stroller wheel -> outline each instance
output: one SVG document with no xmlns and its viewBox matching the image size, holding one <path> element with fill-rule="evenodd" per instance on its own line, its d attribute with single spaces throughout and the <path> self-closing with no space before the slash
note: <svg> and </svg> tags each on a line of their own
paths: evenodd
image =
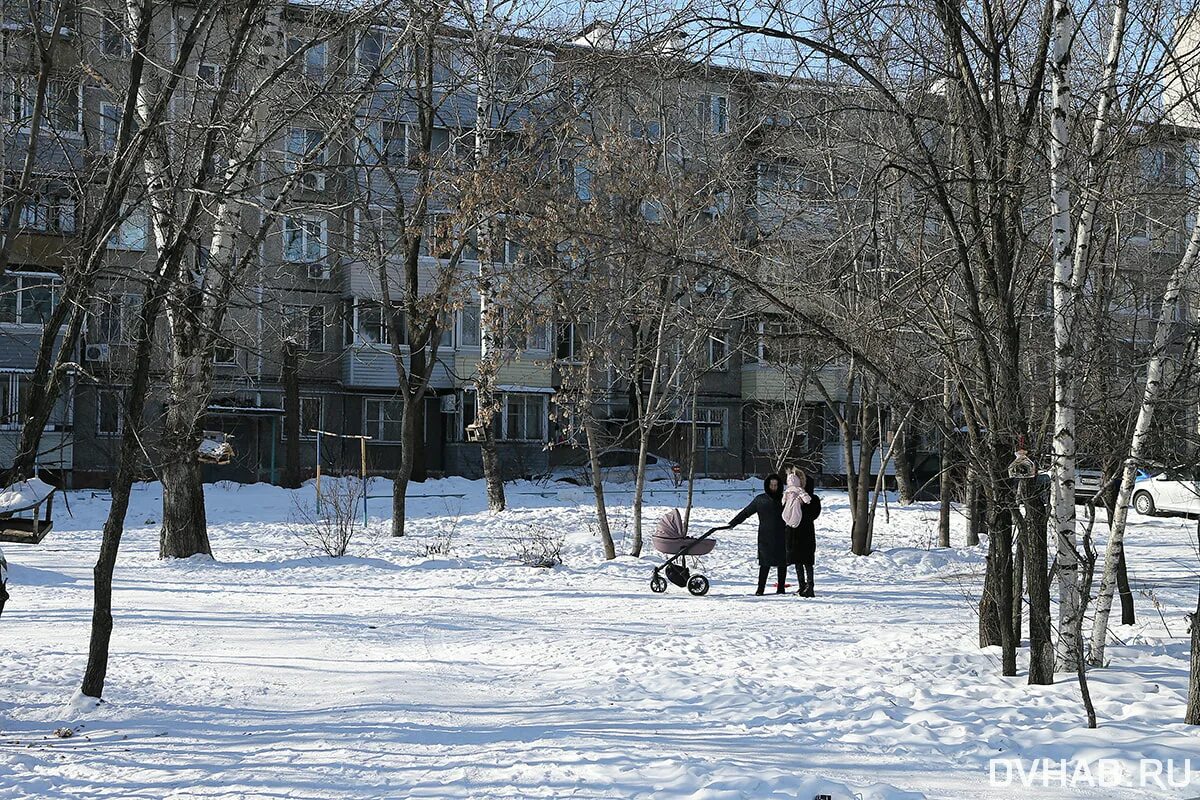
<svg viewBox="0 0 1200 800">
<path fill-rule="evenodd" d="M 695 574 L 689 580 L 687 586 L 688 591 L 695 596 L 703 596 L 709 591 L 710 585 L 708 580 L 704 575 Z"/>
<path fill-rule="evenodd" d="M 656 572 L 652 577 L 650 585 L 652 592 L 657 593 L 665 593 L 667 589 L 667 582 L 665 578 Z"/>
</svg>

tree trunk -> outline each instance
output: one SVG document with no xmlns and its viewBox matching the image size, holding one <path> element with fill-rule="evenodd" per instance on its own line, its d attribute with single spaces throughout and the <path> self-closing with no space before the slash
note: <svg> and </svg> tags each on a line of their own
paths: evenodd
<svg viewBox="0 0 1200 800">
<path fill-rule="evenodd" d="M 1123 558 L 1125 533 L 1139 465 L 1144 456 L 1149 440 L 1151 427 L 1164 382 L 1167 351 L 1180 301 L 1184 280 L 1191 272 L 1200 256 L 1200 213 L 1195 220 L 1187 249 L 1177 265 L 1173 269 L 1164 292 L 1162 308 L 1156 324 L 1150 360 L 1147 366 L 1147 377 L 1125 464 L 1105 555 L 1104 569 L 1096 602 L 1089 663 L 1094 666 L 1103 665 L 1108 622 L 1117 581 L 1118 567 Z"/>
<path fill-rule="evenodd" d="M 648 449 L 648 429 L 643 425 L 642 434 L 639 438 L 639 452 L 633 504 L 633 540 L 630 554 L 634 557 L 640 557 L 643 546 L 643 538 L 642 513 L 645 484 L 645 471 Z"/>
<path fill-rule="evenodd" d="M 1125 548 L 1122 548 L 1117 567 L 1116 580 L 1121 603 L 1122 617 L 1121 625 L 1130 626 L 1136 624 L 1136 618 L 1133 594 L 1130 585 L 1127 572 Z"/>
<path fill-rule="evenodd" d="M 1025 586 L 1024 585 L 1024 566 L 1025 548 L 1021 537 L 1017 537 L 1015 547 L 1015 554 L 1012 565 L 1011 625 L 1014 638 L 1019 647 L 1022 637 L 1023 607 Z"/>
<path fill-rule="evenodd" d="M 986 515 L 986 498 L 975 474 L 969 474 L 968 479 L 968 522 L 967 547 L 979 546 L 982 536 L 988 532 L 988 523 Z"/>
<path fill-rule="evenodd" d="M 900 504 L 904 506 L 911 505 L 915 500 L 916 489 L 913 474 L 914 446 L 914 438 L 910 432 L 913 416 L 910 412 L 900 423 L 895 433 L 896 437 L 894 459 L 898 498 Z"/>
<path fill-rule="evenodd" d="M 999 508 L 989 523 L 990 539 L 997 544 L 996 551 L 1000 559 L 995 565 L 998 569 L 998 596 L 997 621 L 1000 629 L 1002 653 L 1002 675 L 1013 676 L 1017 675 L 1016 658 L 1017 642 L 1012 624 L 1012 599 L 1014 594 L 1013 579 L 1012 515 L 1008 508 Z"/>
<path fill-rule="evenodd" d="M 282 485 L 286 488 L 295 489 L 300 487 L 302 482 L 300 460 L 300 405 L 298 365 L 299 356 L 297 347 L 289 341 L 284 347 L 282 370 L 284 421 L 285 460 L 286 464 Z"/>
<path fill-rule="evenodd" d="M 163 488 L 163 521 L 160 542 L 160 558 L 186 558 L 199 554 L 211 556 L 211 548 L 207 532 L 202 475 L 195 448 L 186 451 L 173 453 L 160 466 L 160 476 Z"/>
<path fill-rule="evenodd" d="M 1003 640 L 1002 628 L 1007 625 L 1007 617 L 1002 614 L 1001 606 L 1006 604 L 1002 599 L 1005 590 L 1002 585 L 1001 574 L 1007 571 L 1005 561 L 1000 550 L 1000 537 L 994 534 L 989 537 L 989 543 L 983 589 L 979 603 L 979 647 L 1000 646 Z"/>
<path fill-rule="evenodd" d="M 1197 607 L 1192 616 L 1191 633 L 1191 651 L 1188 702 L 1185 718 L 1185 723 L 1191 725 L 1200 725 L 1200 597 L 1198 597 Z"/>
<path fill-rule="evenodd" d="M 411 471 L 409 475 L 409 481 L 424 482 L 428 475 L 428 466 L 426 456 L 426 442 L 424 441 L 426 412 L 426 396 L 423 394 L 421 399 L 412 404 L 412 413 L 414 417 L 414 429 Z M 414 362 L 414 377 L 418 379 L 422 376 L 415 372 L 416 365 Z"/>
<path fill-rule="evenodd" d="M 423 396 L 412 401 L 411 396 L 406 396 L 401 424 L 402 451 L 399 465 L 393 476 L 392 487 L 392 537 L 401 537 L 405 535 L 406 515 L 406 493 L 414 467 L 414 454 L 419 447 L 418 441 L 420 430 L 413 407 L 424 404 Z"/>
<path fill-rule="evenodd" d="M 599 454 L 594 428 L 595 423 L 589 412 L 584 421 L 584 427 L 591 471 L 591 479 L 597 514 L 597 519 L 605 560 L 611 560 L 617 556 L 607 514 Z"/>
<path fill-rule="evenodd" d="M 941 436 L 939 463 L 939 502 L 938 547 L 949 548 L 951 544 L 951 523 L 952 499 L 954 487 L 953 477 L 949 463 L 952 457 L 952 443 L 949 432 L 953 424 L 951 412 L 951 385 L 948 373 L 943 380 L 943 412 L 946 429 Z"/>
<path fill-rule="evenodd" d="M 1049 685 L 1054 683 L 1054 659 L 1052 622 L 1048 568 L 1048 550 L 1047 535 L 1048 513 L 1042 489 L 1036 483 L 1026 489 L 1026 533 L 1024 545 L 1026 585 L 1029 599 L 1029 634 L 1030 660 L 1029 683 L 1033 685 Z"/>
</svg>

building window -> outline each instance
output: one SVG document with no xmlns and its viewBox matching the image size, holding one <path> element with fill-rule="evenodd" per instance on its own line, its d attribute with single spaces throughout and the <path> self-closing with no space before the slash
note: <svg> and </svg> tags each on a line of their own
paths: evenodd
<svg viewBox="0 0 1200 800">
<path fill-rule="evenodd" d="M 107 244 L 109 249 L 136 251 L 145 251 L 148 243 L 148 218 L 144 208 L 138 206 L 127 210 Z"/>
<path fill-rule="evenodd" d="M 288 40 L 288 57 L 294 57 L 303 76 L 308 79 L 316 81 L 324 78 L 327 62 L 327 47 L 326 42 L 311 42 L 308 38 L 301 36 L 290 36 Z"/>
<path fill-rule="evenodd" d="M 354 234 L 356 243 L 376 256 L 381 250 L 383 255 L 401 255 L 403 251 L 402 225 L 393 208 L 372 207 L 365 211 L 355 209 L 355 225 Z"/>
<path fill-rule="evenodd" d="M 651 144 L 660 142 L 662 138 L 662 124 L 657 120 L 645 120 L 636 118 L 630 120 L 630 134 L 632 138 L 646 142 Z"/>
<path fill-rule="evenodd" d="M 44 325 L 58 303 L 58 280 L 55 276 L 16 273 L 10 272 L 0 277 L 0 324 Z"/>
<path fill-rule="evenodd" d="M 18 216 L 19 229 L 29 232 L 70 235 L 76 232 L 77 203 L 75 199 L 61 192 L 50 191 L 35 194 L 27 198 L 21 205 Z M 8 222 L 8 208 L 0 216 L 0 226 L 6 226 Z"/>
<path fill-rule="evenodd" d="M 367 398 L 365 402 L 364 434 L 372 437 L 375 442 L 400 442 L 402 437 L 402 428 L 403 406 L 401 401 L 390 399 L 379 399 Z"/>
<path fill-rule="evenodd" d="M 136 332 L 140 296 L 133 294 L 115 294 L 104 297 L 93 312 L 91 318 L 91 341 L 99 343 L 119 343 L 131 341 Z"/>
<path fill-rule="evenodd" d="M 408 142 L 409 130 L 406 124 L 395 122 L 384 122 L 380 127 L 380 136 L 379 155 L 381 162 L 391 167 L 400 168 L 408 165 Z"/>
<path fill-rule="evenodd" d="M 545 441 L 547 413 L 546 406 L 547 395 L 532 393 L 507 393 L 502 396 L 501 412 L 495 415 L 496 433 L 497 439 L 508 441 Z"/>
<path fill-rule="evenodd" d="M 329 278 L 329 269 L 325 261 L 328 251 L 328 222 L 322 217 L 302 215 L 285 217 L 283 227 L 283 248 L 285 261 L 295 264 L 308 264 L 310 277 L 324 279 Z"/>
<path fill-rule="evenodd" d="M 555 356 L 557 360 L 568 363 L 578 364 L 583 362 L 584 351 L 587 341 L 590 336 L 590 325 L 586 323 L 558 323 L 556 329 Z"/>
<path fill-rule="evenodd" d="M 391 314 L 386 312 L 381 302 L 361 299 L 347 301 L 346 311 L 347 331 L 347 341 L 353 344 L 362 345 L 390 344 L 393 336 Z M 407 344 L 407 333 L 404 314 L 400 313 L 400 344 Z"/>
<path fill-rule="evenodd" d="M 4 374 L 0 373 L 0 430 L 19 430 L 25 412 L 28 407 L 29 391 L 29 374 L 15 373 Z"/>
<path fill-rule="evenodd" d="M 727 133 L 729 128 L 728 99 L 725 95 L 713 95 L 705 94 L 700 97 L 698 108 L 701 127 L 706 132 L 719 135 Z"/>
<path fill-rule="evenodd" d="M 728 366 L 729 355 L 728 334 L 724 331 L 710 333 L 707 341 L 705 354 L 706 360 L 705 366 L 710 369 L 717 370 L 726 370 Z"/>
<path fill-rule="evenodd" d="M 403 54 L 392 52 L 399 46 L 395 35 L 376 29 L 364 32 L 359 39 L 357 51 L 357 59 L 360 72 L 367 73 L 378 68 L 391 58 L 390 63 L 383 69 L 382 76 L 394 83 L 403 75 L 405 60 Z"/>
<path fill-rule="evenodd" d="M 284 341 L 298 346 L 305 351 L 320 352 L 325 349 L 325 308 L 321 304 L 312 306 L 284 306 L 283 335 Z"/>
<path fill-rule="evenodd" d="M 698 407 L 696 411 L 697 433 L 697 440 L 698 446 L 710 449 L 719 449 L 727 446 L 728 409 L 721 407 Z"/>
<path fill-rule="evenodd" d="M 234 366 L 238 364 L 237 355 L 237 348 L 231 345 L 222 343 L 215 346 L 214 350 L 213 359 L 214 364 L 220 366 Z"/>
<path fill-rule="evenodd" d="M 590 167 L 586 164 L 576 163 L 573 168 L 574 188 L 577 199 L 583 202 L 590 202 L 593 198 L 593 176 Z"/>
<path fill-rule="evenodd" d="M 325 136 L 323 131 L 309 128 L 290 128 L 288 132 L 284 157 L 285 170 L 290 173 L 303 172 L 301 182 L 305 189 L 318 191 L 324 189 L 324 175 L 319 170 L 326 162 L 326 155 L 323 143 Z"/>
<path fill-rule="evenodd" d="M 66 79 L 51 79 L 47 84 L 44 107 L 43 124 L 50 130 L 62 133 L 77 133 L 81 131 L 81 84 L 77 81 Z M 28 126 L 33 115 L 37 89 L 37 79 L 31 76 L 11 77 L 7 83 L 8 92 L 5 112 L 10 121 L 22 127 Z"/>
<path fill-rule="evenodd" d="M 502 308 L 498 316 L 502 342 L 505 349 L 516 351 L 544 351 L 548 350 L 547 327 L 545 323 L 534 319 L 528 319 L 514 318 L 514 314 L 507 313 L 507 310 Z"/>
<path fill-rule="evenodd" d="M 459 329 L 458 340 L 461 347 L 472 348 L 478 348 L 481 343 L 481 306 L 477 303 L 467 303 L 459 313 Z"/>
<path fill-rule="evenodd" d="M 122 108 L 114 103 L 102 102 L 99 107 L 100 113 L 100 137 L 103 150 L 107 153 L 114 151 L 117 145 L 122 114 Z"/>
<path fill-rule="evenodd" d="M 123 431 L 123 421 L 122 404 L 123 392 L 118 389 L 98 389 L 96 397 L 96 410 L 97 436 L 120 436 Z"/>
<path fill-rule="evenodd" d="M 197 65 L 197 78 L 199 82 L 212 87 L 216 87 L 220 84 L 222 77 L 222 66 L 216 63 L 204 62 Z"/>
<path fill-rule="evenodd" d="M 314 431 L 323 429 L 323 397 L 299 397 L 299 434 L 301 439 L 316 439 Z"/>
<path fill-rule="evenodd" d="M 119 17 L 106 15 L 102 18 L 101 51 L 104 56 L 121 58 L 130 56 L 132 52 L 131 44 L 123 29 L 123 25 Z"/>
</svg>

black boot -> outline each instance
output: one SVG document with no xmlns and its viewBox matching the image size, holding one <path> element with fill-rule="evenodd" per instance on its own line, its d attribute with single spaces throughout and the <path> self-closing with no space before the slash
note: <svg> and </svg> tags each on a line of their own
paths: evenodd
<svg viewBox="0 0 1200 800">
<path fill-rule="evenodd" d="M 805 565 L 803 568 L 804 573 L 805 573 L 803 589 L 803 596 L 811 598 L 811 597 L 815 597 L 814 588 L 813 566 L 809 565 Z"/>
<path fill-rule="evenodd" d="M 755 593 L 758 597 L 764 595 L 766 582 L 769 572 L 769 566 L 764 565 L 760 565 L 757 590 Z"/>
<path fill-rule="evenodd" d="M 786 575 L 786 566 L 779 566 L 777 570 L 778 581 L 776 594 L 781 594 L 785 593 Z"/>
</svg>

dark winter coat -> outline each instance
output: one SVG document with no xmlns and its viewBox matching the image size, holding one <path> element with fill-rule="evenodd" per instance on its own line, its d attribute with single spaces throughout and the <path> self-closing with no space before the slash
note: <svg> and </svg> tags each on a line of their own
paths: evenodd
<svg viewBox="0 0 1200 800">
<path fill-rule="evenodd" d="M 820 515 L 821 503 L 819 496 L 815 494 L 815 481 L 810 475 L 806 480 L 805 492 L 812 498 L 808 504 L 803 505 L 803 517 L 798 527 L 786 527 L 785 538 L 788 564 L 811 566 L 814 564 L 816 542 L 814 520 Z"/>
<path fill-rule="evenodd" d="M 782 495 L 783 481 L 778 475 L 769 475 L 764 481 L 764 492 L 755 497 L 748 506 L 736 515 L 730 523 L 730 527 L 736 527 L 754 514 L 758 514 L 758 560 L 761 566 L 781 566 L 786 562 L 785 527 L 782 516 Z M 779 488 L 777 492 L 771 494 L 765 490 L 772 477 L 776 480 Z"/>
</svg>

